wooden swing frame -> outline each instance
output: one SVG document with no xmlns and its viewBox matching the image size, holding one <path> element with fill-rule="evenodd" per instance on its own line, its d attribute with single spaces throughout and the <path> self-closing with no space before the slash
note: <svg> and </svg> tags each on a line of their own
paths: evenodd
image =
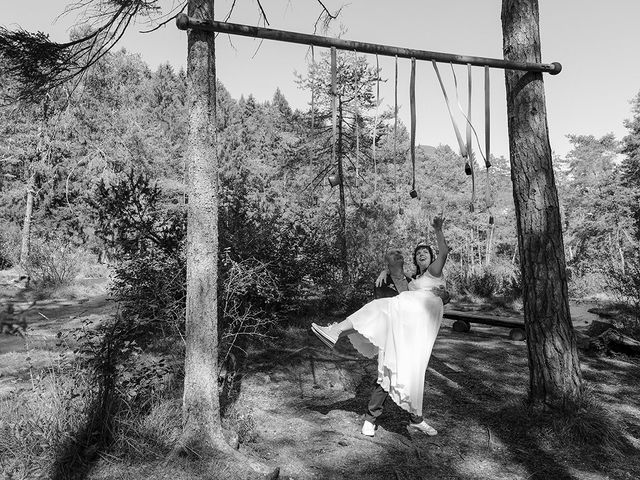
<svg viewBox="0 0 640 480">
<path fill-rule="evenodd" d="M 485 121 L 488 125 L 490 116 L 488 104 L 488 91 L 489 79 L 488 68 L 495 68 L 507 70 L 515 70 L 556 75 L 562 71 L 562 65 L 558 62 L 546 63 L 518 62 L 494 58 L 462 55 L 414 49 L 314 35 L 247 25 L 215 21 L 205 21 L 193 18 L 183 13 L 176 16 L 176 27 L 185 31 L 191 29 L 212 33 L 221 33 L 312 46 L 330 48 L 332 52 L 332 68 L 335 68 L 335 50 L 342 50 L 369 54 L 396 57 L 396 83 L 397 81 L 397 57 L 411 59 L 412 65 L 412 77 L 411 96 L 415 96 L 415 60 L 431 61 L 437 73 L 436 62 L 463 65 L 467 65 L 470 72 L 471 65 L 485 67 Z M 413 181 L 410 196 L 415 199 L 418 195 L 415 188 L 415 99 L 412 97 L 411 152 L 413 168 Z M 486 141 L 486 153 L 485 162 L 487 169 L 488 189 L 489 185 L 488 169 L 491 165 L 489 159 L 490 134 L 488 127 L 485 131 Z M 475 177 L 471 171 L 474 184 L 470 210 L 474 212 L 475 192 Z M 467 144 L 470 148 L 470 121 L 467 117 Z M 334 150 L 333 155 L 335 158 L 335 111 L 334 115 Z M 491 198 L 487 189 L 487 202 L 490 208 Z M 396 98 L 395 115 L 397 115 L 397 84 L 396 87 Z M 446 99 L 446 94 L 440 78 L 441 85 Z M 472 159 L 463 154 L 469 163 Z M 374 160 L 375 158 L 375 136 L 374 138 Z M 490 226 L 494 217 L 490 215 Z M 335 72 L 333 81 L 335 85 Z M 394 137 L 396 127 L 394 124 Z"/>
<path fill-rule="evenodd" d="M 553 75 L 560 73 L 563 67 L 559 62 L 547 63 L 517 62 L 502 59 L 462 55 L 414 49 L 327 37 L 288 31 L 231 23 L 215 21 L 208 22 L 190 17 L 183 13 L 176 16 L 176 24 L 179 29 L 184 30 L 191 29 L 214 33 L 221 33 L 320 47 L 333 47 L 337 49 L 377 55 L 390 56 L 427 61 L 432 61 L 464 65 L 485 66 L 494 68 L 546 73 Z"/>
</svg>

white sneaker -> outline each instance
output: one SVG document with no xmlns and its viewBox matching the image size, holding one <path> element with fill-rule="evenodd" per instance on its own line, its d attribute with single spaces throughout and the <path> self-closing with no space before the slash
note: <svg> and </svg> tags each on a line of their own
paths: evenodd
<svg viewBox="0 0 640 480">
<path fill-rule="evenodd" d="M 365 421 L 362 427 L 361 433 L 364 435 L 372 437 L 375 436 L 375 424 L 372 423 L 366 420 Z"/>
<path fill-rule="evenodd" d="M 338 341 L 339 335 L 335 333 L 334 328 L 337 324 L 332 324 L 326 327 L 321 326 L 314 323 L 312 323 L 311 329 L 316 336 L 326 345 L 330 348 L 334 348 L 336 342 Z"/>
<path fill-rule="evenodd" d="M 429 436 L 433 436 L 437 435 L 438 431 L 429 425 L 423 420 L 421 423 L 416 424 L 410 423 L 407 428 L 409 432 L 417 430 Z"/>
</svg>

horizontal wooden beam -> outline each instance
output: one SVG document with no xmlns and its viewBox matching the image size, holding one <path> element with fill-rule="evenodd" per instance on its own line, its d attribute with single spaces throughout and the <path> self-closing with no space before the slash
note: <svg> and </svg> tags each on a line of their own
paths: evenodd
<svg viewBox="0 0 640 480">
<path fill-rule="evenodd" d="M 443 317 L 452 320 L 458 320 L 470 323 L 476 323 L 509 328 L 524 328 L 524 320 L 520 318 L 508 317 L 500 317 L 467 312 L 449 310 L 449 311 L 444 310 Z"/>
<path fill-rule="evenodd" d="M 191 18 L 185 14 L 181 14 L 176 17 L 176 26 L 182 30 L 194 29 L 214 33 L 221 33 L 307 45 L 330 48 L 334 47 L 341 50 L 403 58 L 414 58 L 418 60 L 479 66 L 487 66 L 495 68 L 535 72 L 546 72 L 554 75 L 560 73 L 562 67 L 560 63 L 554 62 L 549 64 L 511 61 L 500 59 L 461 55 L 413 49 L 334 38 L 246 25 L 214 21 L 208 22 Z"/>
</svg>

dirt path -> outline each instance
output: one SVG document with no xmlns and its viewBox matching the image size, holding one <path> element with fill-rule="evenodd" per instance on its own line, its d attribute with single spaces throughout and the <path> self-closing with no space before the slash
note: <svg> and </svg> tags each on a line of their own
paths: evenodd
<svg viewBox="0 0 640 480">
<path fill-rule="evenodd" d="M 101 321 L 114 312 L 115 306 L 106 293 L 78 298 L 54 298 L 34 301 L 33 293 L 25 290 L 22 285 L 9 284 L 5 282 L 2 286 L 2 300 L 6 302 L 11 301 L 17 314 L 21 313 L 27 323 L 27 328 L 23 335 L 13 334 L 0 334 L 0 400 L 30 387 L 29 376 L 30 369 L 38 370 L 55 365 L 61 361 L 61 356 L 68 354 L 68 345 L 59 345 L 58 333 L 67 333 L 83 325 Z M 88 279 L 86 283 L 106 285 L 106 279 Z"/>
<path fill-rule="evenodd" d="M 582 480 L 633 479 L 631 472 L 640 471 L 640 461 L 636 458 L 627 459 L 616 467 L 598 465 L 597 459 L 584 458 L 542 436 L 534 436 L 519 428 L 517 402 L 525 396 L 528 380 L 526 343 L 508 340 L 508 329 L 477 325 L 467 334 L 453 332 L 450 321 L 445 321 L 435 346 L 428 373 L 424 401 L 424 416 L 440 431 L 436 438 L 407 433 L 408 415 L 388 401 L 375 438 L 361 436 L 360 429 L 369 394 L 375 380 L 376 364 L 357 355 L 346 340 L 333 352 L 329 351 L 303 327 L 287 329 L 276 342 L 251 356 L 249 369 L 242 380 L 240 395 L 235 405 L 239 412 L 253 420 L 255 439 L 240 446 L 243 450 L 281 468 L 281 478 L 342 480 L 433 479 L 578 479 Z M 28 381 L 28 366 L 45 367 L 55 361 L 61 350 L 55 345 L 57 333 L 81 326 L 84 321 L 99 321 L 112 313 L 115 307 L 106 295 L 74 300 L 61 298 L 36 303 L 28 312 L 29 329 L 25 338 L 0 335 L 0 400 L 25 387 Z M 640 378 L 640 365 L 624 358 L 582 359 L 583 374 L 596 398 L 614 415 L 624 418 L 630 442 L 640 448 L 640 400 L 636 394 Z M 572 304 L 572 317 L 578 333 L 584 331 L 597 316 L 587 312 L 591 304 Z M 30 306 L 29 298 L 15 304 L 21 308 Z"/>
</svg>

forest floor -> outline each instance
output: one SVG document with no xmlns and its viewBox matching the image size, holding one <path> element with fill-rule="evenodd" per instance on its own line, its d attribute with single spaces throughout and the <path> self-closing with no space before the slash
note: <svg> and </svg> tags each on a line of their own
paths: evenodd
<svg viewBox="0 0 640 480">
<path fill-rule="evenodd" d="M 331 352 L 309 333 L 310 317 L 281 329 L 277 338 L 250 352 L 247 369 L 242 376 L 235 411 L 244 418 L 250 418 L 251 432 L 239 450 L 270 465 L 280 467 L 280 479 L 439 479 L 551 479 L 636 479 L 640 470 L 640 397 L 637 393 L 640 377 L 640 360 L 624 356 L 592 357 L 580 354 L 583 375 L 594 403 L 602 406 L 607 415 L 623 427 L 615 432 L 630 448 L 625 455 L 589 446 L 589 429 L 570 443 L 551 433 L 550 425 L 540 418 L 532 423 L 523 404 L 529 379 L 525 342 L 509 340 L 509 329 L 474 325 L 469 333 L 453 332 L 450 321 L 445 320 L 435 345 L 426 378 L 424 416 L 439 432 L 435 438 L 407 432 L 408 415 L 388 400 L 374 438 L 359 434 L 366 405 L 375 380 L 376 362 L 359 357 L 346 339 Z M 71 331 L 89 321 L 100 321 L 113 313 L 116 309 L 97 280 L 81 296 L 40 300 L 25 313 L 29 325 L 26 337 L 0 334 L 0 403 L 24 401 L 32 386 L 34 372 L 45 371 L 69 353 L 58 341 L 58 331 Z M 88 477 L 95 480 L 149 478 L 227 478 L 222 476 L 179 475 L 163 469 L 159 460 L 130 462 L 104 455 Z M 579 338 L 584 340 L 586 328 L 599 317 L 588 312 L 594 303 L 571 302 L 572 318 Z M 4 300 L 11 299 L 19 309 L 27 309 L 33 300 L 24 296 L 24 288 L 2 284 Z"/>
</svg>

